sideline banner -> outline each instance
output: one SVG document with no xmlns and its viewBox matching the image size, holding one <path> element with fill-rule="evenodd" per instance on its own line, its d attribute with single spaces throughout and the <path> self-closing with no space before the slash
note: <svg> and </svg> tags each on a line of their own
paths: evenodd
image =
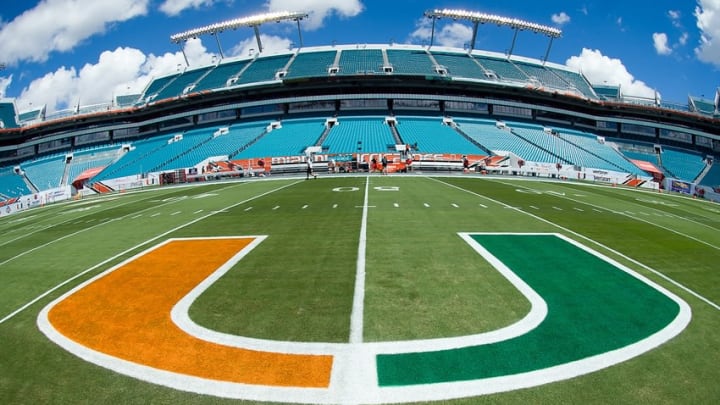
<svg viewBox="0 0 720 405">
<path fill-rule="evenodd" d="M 677 180 L 671 180 L 670 183 L 670 190 L 674 192 L 684 193 L 687 194 L 691 194 L 692 186 L 692 184 L 685 182 L 684 182 Z"/>
</svg>

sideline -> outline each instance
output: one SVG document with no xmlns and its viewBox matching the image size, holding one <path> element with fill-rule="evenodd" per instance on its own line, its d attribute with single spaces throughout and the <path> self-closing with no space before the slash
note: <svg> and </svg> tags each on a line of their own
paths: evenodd
<svg viewBox="0 0 720 405">
<path fill-rule="evenodd" d="M 478 193 L 460 187 L 435 178 L 430 178 L 433 180 L 455 189 L 486 199 L 502 206 L 516 211 L 548 224 L 590 242 L 607 250 L 631 262 L 660 277 L 711 306 L 720 312 L 720 305 L 717 304 L 661 272 L 650 267 L 632 258 L 627 256 L 620 252 L 579 233 L 548 220 L 521 209 Z M 500 182 L 502 184 L 508 184 Z"/>
<path fill-rule="evenodd" d="M 246 203 L 300 183 L 300 181 L 296 181 L 291 183 L 244 200 L 205 215 L 171 229 L 125 250 L 87 269 L 64 281 L 35 298 L 11 313 L 0 319 L 0 325 L 9 320 L 55 291 L 82 276 L 117 259 L 118 258 L 172 233 L 224 211 Z M 147 209 L 157 209 L 157 205 Z M 98 226 L 105 223 L 96 225 Z"/>
<path fill-rule="evenodd" d="M 0 262 L 0 266 L 1 266 L 15 259 L 23 256 L 36 250 L 47 246 L 53 243 L 95 228 L 108 223 L 127 218 L 131 215 L 144 212 L 177 202 L 179 200 L 173 200 L 162 204 L 151 207 L 116 218 L 108 219 L 95 225 L 81 229 L 75 232 L 50 241 L 42 245 L 34 247 L 15 256 L 9 258 L 4 261 Z M 61 222 L 38 229 L 32 231 L 17 238 L 1 243 L 0 242 L 0 247 L 5 245 L 34 234 L 51 228 L 58 227 L 88 216 L 88 215 L 82 215 L 76 218 L 70 218 Z M 88 213 L 90 215 L 97 214 L 142 201 L 143 200 L 132 200 L 128 201 L 124 201 L 121 204 Z M 219 192 L 230 187 L 225 187 L 218 190 Z M 99 204 L 105 201 L 97 201 Z M 153 190 L 154 191 L 161 191 L 161 189 Z"/>
<path fill-rule="evenodd" d="M 662 225 L 651 222 L 652 221 L 645 220 L 637 216 L 630 215 L 625 212 L 604 207 L 585 201 L 578 200 L 565 196 L 552 193 L 548 193 L 552 196 L 572 201 L 579 204 L 588 205 L 600 209 L 635 220 L 649 224 L 658 227 L 667 231 L 692 240 L 705 245 L 716 250 L 720 250 L 720 247 L 709 243 L 703 240 Z M 671 215 L 676 218 L 680 218 L 686 221 L 695 222 L 693 220 L 655 208 L 651 208 L 651 209 Z M 517 185 L 512 184 L 501 181 L 495 181 L 499 183 L 517 188 Z M 530 188 L 522 186 L 528 190 Z M 711 227 L 711 229 L 718 230 L 715 228 Z"/>
</svg>

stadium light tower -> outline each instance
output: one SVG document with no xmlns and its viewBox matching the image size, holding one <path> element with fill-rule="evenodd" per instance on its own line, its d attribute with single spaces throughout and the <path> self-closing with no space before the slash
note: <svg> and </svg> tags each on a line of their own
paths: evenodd
<svg viewBox="0 0 720 405">
<path fill-rule="evenodd" d="M 434 44 L 435 24 L 437 19 L 444 18 L 451 18 L 455 20 L 465 20 L 470 21 L 473 25 L 473 31 L 471 40 L 469 44 L 470 52 L 474 49 L 479 24 L 491 23 L 500 26 L 507 26 L 515 30 L 513 40 L 508 55 L 509 58 L 513 52 L 518 32 L 523 30 L 541 34 L 550 37 L 550 43 L 545 54 L 544 61 L 548 58 L 553 39 L 561 37 L 562 31 L 556 28 L 526 21 L 518 19 L 483 13 L 458 9 L 436 9 L 434 10 L 425 12 L 425 16 L 432 19 L 432 28 L 430 46 Z"/>
<path fill-rule="evenodd" d="M 218 34 L 226 30 L 244 27 L 252 27 L 254 31 L 258 47 L 258 51 L 262 52 L 263 48 L 260 36 L 259 26 L 265 23 L 272 22 L 280 22 L 285 20 L 289 20 L 297 22 L 300 48 L 302 45 L 302 36 L 300 26 L 300 20 L 308 17 L 308 13 L 283 11 L 261 14 L 239 18 L 189 30 L 178 34 L 175 34 L 170 37 L 171 41 L 180 45 L 187 65 L 189 64 L 182 44 L 189 39 L 208 34 L 215 36 L 217 42 L 221 57 L 224 57 L 219 39 Z"/>
</svg>

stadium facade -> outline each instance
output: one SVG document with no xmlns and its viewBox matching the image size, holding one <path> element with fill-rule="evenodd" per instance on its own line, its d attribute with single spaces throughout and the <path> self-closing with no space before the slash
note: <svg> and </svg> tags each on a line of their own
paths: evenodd
<svg viewBox="0 0 720 405">
<path fill-rule="evenodd" d="M 13 99 L 0 101 L 0 202 L 3 214 L 76 195 L 123 189 L 170 181 L 204 180 L 224 176 L 242 176 L 303 170 L 304 159 L 313 158 L 323 170 L 331 162 L 344 170 L 369 170 L 372 158 L 388 154 L 395 170 L 462 170 L 463 157 L 470 157 L 469 171 L 548 177 L 558 177 L 659 188 L 717 198 L 714 188 L 720 184 L 720 168 L 713 164 L 720 151 L 720 119 L 717 96 L 714 101 L 690 97 L 687 105 L 666 104 L 658 100 L 627 99 L 618 87 L 594 86 L 578 71 L 546 61 L 479 50 L 390 44 L 302 47 L 278 53 L 265 52 L 238 58 L 224 58 L 209 66 L 191 67 L 152 80 L 141 94 L 115 96 L 111 104 L 80 107 L 47 115 L 44 107 L 18 113 Z"/>
</svg>

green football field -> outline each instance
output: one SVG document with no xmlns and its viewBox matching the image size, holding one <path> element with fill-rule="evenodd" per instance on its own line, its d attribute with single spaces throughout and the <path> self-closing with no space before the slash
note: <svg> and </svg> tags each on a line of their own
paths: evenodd
<svg viewBox="0 0 720 405">
<path fill-rule="evenodd" d="M 674 195 L 588 184 L 467 176 L 374 176 L 287 178 L 156 188 L 50 205 L 0 219 L 0 399 L 5 403 L 230 403 L 241 402 L 368 403 L 440 401 L 444 403 L 715 403 L 720 397 L 720 205 Z M 125 320 L 151 314 L 131 327 Z M 223 263 L 227 263 L 202 284 L 197 284 Z"/>
</svg>

